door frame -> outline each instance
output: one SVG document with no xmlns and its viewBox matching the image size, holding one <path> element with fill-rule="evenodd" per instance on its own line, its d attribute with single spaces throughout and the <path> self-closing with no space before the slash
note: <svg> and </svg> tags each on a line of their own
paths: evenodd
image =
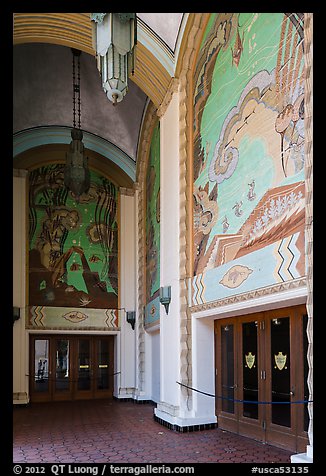
<svg viewBox="0 0 326 476">
<path fill-rule="evenodd" d="M 117 345 L 116 334 L 101 334 L 59 333 L 38 333 L 34 332 L 29 334 L 29 392 L 31 402 L 40 402 L 72 400 L 110 398 L 113 396 L 114 384 L 114 375 L 116 348 Z M 55 359 L 56 343 L 59 340 L 69 340 L 71 357 L 69 359 L 69 373 L 70 377 L 69 384 L 69 389 L 66 391 L 55 391 L 55 382 L 54 377 L 56 370 L 56 357 Z M 34 344 L 35 340 L 48 340 L 48 371 L 49 375 L 48 384 L 48 390 L 45 392 L 39 392 L 35 390 L 35 384 L 34 369 L 35 361 L 34 357 L 35 353 L 35 348 Z M 78 372 L 77 363 L 77 355 L 78 341 L 82 339 L 86 339 L 90 340 L 90 350 L 92 358 L 91 367 L 91 386 L 90 390 L 78 390 L 77 385 Z M 98 355 L 96 351 L 96 342 L 101 339 L 109 341 L 109 364 L 108 389 L 98 389 L 96 384 L 97 378 L 94 369 L 98 369 Z"/>
<path fill-rule="evenodd" d="M 272 370 L 271 365 L 271 325 L 273 319 L 284 317 L 289 317 L 290 335 L 290 379 L 291 391 L 295 392 L 291 397 L 291 401 L 304 400 L 304 360 L 307 356 L 303 354 L 304 328 L 303 322 L 307 313 L 305 304 L 273 310 L 263 311 L 246 315 L 215 320 L 214 324 L 215 346 L 215 391 L 216 397 L 215 404 L 219 427 L 226 430 L 280 447 L 299 452 L 304 451 L 308 442 L 308 436 L 303 423 L 304 410 L 303 405 L 295 404 L 290 405 L 291 411 L 291 428 L 272 423 L 272 406 L 268 404 L 258 404 L 258 419 L 248 418 L 243 415 L 243 402 L 234 402 L 234 413 L 223 411 L 222 394 L 222 350 L 221 339 L 222 327 L 229 325 L 234 325 L 233 341 L 234 359 L 234 400 L 243 400 L 243 380 L 242 363 L 243 359 L 242 334 L 242 323 L 256 321 L 257 325 L 258 367 L 258 401 L 271 401 Z M 302 355 L 302 361 L 299 360 Z"/>
</svg>

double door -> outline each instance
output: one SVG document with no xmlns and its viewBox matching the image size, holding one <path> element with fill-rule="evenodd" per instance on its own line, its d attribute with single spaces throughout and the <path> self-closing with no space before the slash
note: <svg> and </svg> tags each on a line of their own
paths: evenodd
<svg viewBox="0 0 326 476">
<path fill-rule="evenodd" d="M 113 393 L 114 355 L 114 336 L 50 335 L 33 335 L 30 339 L 31 358 L 30 363 L 30 391 L 31 401 L 44 401 L 67 400 L 100 398 L 111 397 Z"/>
<path fill-rule="evenodd" d="M 308 342 L 306 333 L 307 317 L 304 305 L 258 313 L 242 317 L 215 321 L 216 377 L 216 411 L 219 427 L 246 436 L 298 452 L 305 451 L 307 443 L 308 418 L 307 401 L 309 397 L 307 381 L 308 373 L 307 354 Z"/>
</svg>

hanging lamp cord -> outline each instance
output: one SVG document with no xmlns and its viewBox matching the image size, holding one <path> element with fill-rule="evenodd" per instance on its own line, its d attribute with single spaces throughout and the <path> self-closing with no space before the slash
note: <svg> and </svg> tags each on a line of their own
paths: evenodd
<svg viewBox="0 0 326 476">
<path fill-rule="evenodd" d="M 81 111 L 80 88 L 80 56 L 81 52 L 77 50 L 72 49 L 73 56 L 73 60 L 72 64 L 73 68 L 73 127 L 76 128 L 76 102 L 77 100 L 78 116 L 78 129 L 82 128 L 81 127 Z M 76 78 L 76 61 L 77 63 L 77 81 Z"/>
</svg>

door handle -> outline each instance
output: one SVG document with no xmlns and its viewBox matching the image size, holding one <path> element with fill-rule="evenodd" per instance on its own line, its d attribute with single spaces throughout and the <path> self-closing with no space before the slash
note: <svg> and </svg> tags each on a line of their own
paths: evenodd
<svg viewBox="0 0 326 476">
<path fill-rule="evenodd" d="M 291 391 L 289 392 L 290 396 L 294 396 L 295 395 L 294 391 Z"/>
</svg>

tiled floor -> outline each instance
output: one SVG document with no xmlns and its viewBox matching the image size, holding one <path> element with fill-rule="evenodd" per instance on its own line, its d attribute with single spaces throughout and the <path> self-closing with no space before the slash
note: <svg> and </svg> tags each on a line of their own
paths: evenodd
<svg viewBox="0 0 326 476">
<path fill-rule="evenodd" d="M 250 439 L 232 434 L 219 429 L 213 429 L 188 433 L 179 433 L 162 426 L 153 419 L 153 405 L 113 400 L 96 400 L 94 401 L 80 401 L 31 404 L 25 407 L 15 407 L 13 413 L 13 428 L 14 442 L 13 463 L 20 463 L 157 463 L 191 463 L 214 462 L 232 463 L 236 462 L 259 463 L 290 463 L 290 452 L 256 442 Z"/>
</svg>

